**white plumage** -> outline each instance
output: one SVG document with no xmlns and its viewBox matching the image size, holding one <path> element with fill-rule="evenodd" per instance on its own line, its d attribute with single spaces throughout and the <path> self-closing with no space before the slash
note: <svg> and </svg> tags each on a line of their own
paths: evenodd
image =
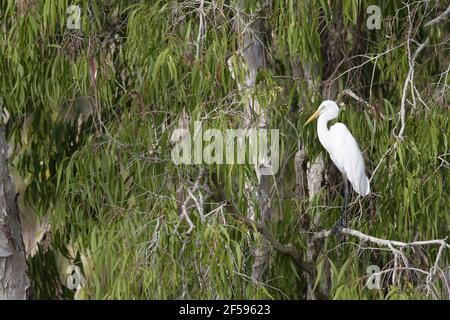
<svg viewBox="0 0 450 320">
<path fill-rule="evenodd" d="M 317 132 L 320 141 L 329 154 L 333 162 L 340 171 L 350 182 L 354 190 L 360 195 L 365 196 L 370 193 L 370 189 L 369 180 L 366 175 L 364 161 L 358 144 L 346 126 L 340 122 L 333 125 L 328 130 L 327 123 L 331 120 L 337 118 L 339 112 L 339 108 L 335 102 L 330 100 L 326 100 L 320 105 L 318 109 L 308 120 L 305 125 L 318 117 Z"/>
</svg>

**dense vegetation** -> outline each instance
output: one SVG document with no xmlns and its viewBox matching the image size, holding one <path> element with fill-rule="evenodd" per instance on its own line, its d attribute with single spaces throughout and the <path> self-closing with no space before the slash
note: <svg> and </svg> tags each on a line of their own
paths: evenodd
<svg viewBox="0 0 450 320">
<path fill-rule="evenodd" d="M 303 127 L 304 122 L 325 98 L 337 100 L 341 106 L 339 121 L 347 125 L 362 149 L 373 194 L 362 199 L 353 194 L 350 209 L 353 217 L 350 228 L 378 238 L 407 242 L 445 238 L 449 235 L 450 219 L 449 19 L 432 20 L 445 12 L 448 1 L 311 1 L 289 0 L 253 1 L 196 0 L 180 1 L 52 1 L 48 0 L 22 1 L 7 0 L 0 3 L 0 103 L 10 148 L 10 169 L 14 174 L 19 200 L 33 298 L 144 299 L 194 298 L 203 299 L 302 299 L 309 298 L 352 299 L 449 299 L 449 248 L 437 245 L 396 248 L 365 242 L 351 235 L 313 237 L 334 224 L 340 214 L 342 179 L 317 139 L 315 126 Z M 171 161 L 172 132 L 181 126 L 193 132 L 194 121 L 202 119 L 204 128 L 228 129 L 252 126 L 263 118 L 266 128 L 280 129 L 280 170 L 273 178 L 259 179 L 254 165 L 176 165 Z M 263 64 L 249 87 L 244 44 L 251 31 L 256 32 Z M 74 264 L 81 268 L 84 280 L 78 290 L 67 288 L 67 266 Z M 380 290 L 367 288 L 367 267 L 377 265 L 384 271 Z M 375 3 L 381 10 L 381 29 L 367 28 L 367 7 Z M 74 4 L 81 8 L 80 29 L 67 29 L 67 7 Z M 255 276 L 255 254 L 259 248 L 268 254 L 263 270 Z M 262 180 L 269 184 L 270 216 L 262 214 L 268 204 L 260 195 Z M 262 110 L 249 110 L 249 99 L 256 99 Z M 313 180 L 319 179 L 319 189 L 313 190 Z M 318 164 L 318 173 L 310 169 Z"/>
</svg>

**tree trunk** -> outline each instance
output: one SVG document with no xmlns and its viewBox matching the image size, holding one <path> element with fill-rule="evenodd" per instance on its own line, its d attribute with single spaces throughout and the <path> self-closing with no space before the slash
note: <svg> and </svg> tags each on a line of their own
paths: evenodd
<svg viewBox="0 0 450 320">
<path fill-rule="evenodd" d="M 254 88 L 257 75 L 259 70 L 267 67 L 267 62 L 265 50 L 267 31 L 263 17 L 256 17 L 252 22 L 246 22 L 242 13 L 245 7 L 245 2 L 241 0 L 239 6 L 237 31 L 242 37 L 239 42 L 239 49 L 243 57 L 247 70 L 245 80 L 246 84 L 245 89 L 245 95 L 247 99 L 247 107 L 245 111 L 247 118 L 247 127 L 255 127 L 255 122 L 260 129 L 267 129 L 268 120 L 258 100 L 251 95 L 251 92 Z M 271 177 L 260 173 L 259 156 L 255 163 L 255 168 L 258 178 L 257 192 L 260 212 L 260 220 L 267 223 L 271 218 L 271 208 L 270 197 Z M 252 268 L 252 279 L 255 283 L 262 282 L 264 274 L 269 264 L 270 247 L 266 240 L 262 239 L 256 247 L 254 253 L 255 259 Z M 249 194 L 255 194 L 254 190 L 250 190 Z"/>
<path fill-rule="evenodd" d="M 6 140 L 4 127 L 0 127 L 0 299 L 26 299 L 29 286 L 29 282 L 27 274 L 27 268 L 19 218 L 19 213 L 15 197 L 15 190 L 9 174 L 7 159 L 8 146 Z"/>
<path fill-rule="evenodd" d="M 339 88 L 338 82 L 333 79 L 344 56 L 343 51 L 343 46 L 344 40 L 343 36 L 342 13 L 341 8 L 342 4 L 334 2 L 333 7 L 334 16 L 330 24 L 324 31 L 321 36 L 322 48 L 321 46 L 322 58 L 325 64 L 321 74 L 322 82 L 322 95 L 324 99 L 336 99 Z M 298 188 L 307 189 L 309 200 L 312 200 L 322 186 L 326 170 L 323 154 L 321 154 L 315 159 L 308 160 L 306 155 L 301 154 L 305 152 L 302 142 L 299 142 L 299 149 L 296 156 L 298 159 L 296 163 L 297 183 Z M 306 283 L 306 299 L 310 300 L 323 299 L 328 297 L 330 289 L 330 274 L 328 262 L 325 260 L 324 269 L 324 280 L 314 291 L 313 289 L 317 274 L 315 270 L 319 256 L 322 254 L 323 240 L 317 240 L 310 238 L 307 241 L 307 246 L 306 263 L 311 266 L 312 273 L 305 272 Z M 291 57 L 292 70 L 294 78 L 304 82 L 310 91 L 314 91 L 315 86 L 314 81 L 316 78 L 318 70 L 301 63 L 299 57 Z M 308 221 L 307 232 L 315 231 L 322 227 L 320 216 L 317 216 Z M 302 192 L 298 191 L 296 195 L 300 198 L 306 196 L 306 192 Z M 304 161 L 308 161 L 305 173 L 303 166 Z M 300 93 L 302 100 L 306 100 L 306 94 Z M 303 180 L 306 174 L 306 181 Z"/>
</svg>

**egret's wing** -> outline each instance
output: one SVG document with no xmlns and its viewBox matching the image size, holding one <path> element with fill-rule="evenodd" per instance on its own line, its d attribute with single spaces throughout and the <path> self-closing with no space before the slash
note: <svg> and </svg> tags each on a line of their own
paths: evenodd
<svg viewBox="0 0 450 320">
<path fill-rule="evenodd" d="M 337 123 L 330 127 L 330 134 L 332 138 L 331 142 L 329 144 L 329 152 L 333 162 L 334 162 L 340 171 L 345 173 L 353 188 L 356 192 L 364 196 L 371 192 L 368 179 L 365 173 L 365 164 L 358 144 L 348 129 L 343 123 Z"/>
</svg>

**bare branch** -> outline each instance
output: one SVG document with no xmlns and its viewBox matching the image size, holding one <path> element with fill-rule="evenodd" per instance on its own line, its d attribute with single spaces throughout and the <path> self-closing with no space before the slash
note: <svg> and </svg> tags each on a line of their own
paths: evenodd
<svg viewBox="0 0 450 320">
<path fill-rule="evenodd" d="M 196 207 L 201 217 L 203 223 L 204 218 L 202 205 L 194 195 L 195 192 L 199 191 L 200 187 L 200 182 L 204 175 L 205 171 L 206 170 L 202 169 L 199 174 L 191 191 L 188 187 L 188 191 L 187 189 L 188 194 L 181 204 L 181 217 L 177 225 L 176 230 L 177 230 L 183 218 L 188 222 L 189 228 L 186 234 L 190 234 L 195 227 L 192 221 L 189 216 L 189 214 L 191 207 L 190 202 L 194 202 L 194 207 Z M 200 196 L 201 198 L 201 193 Z"/>
<path fill-rule="evenodd" d="M 447 15 L 449 15 L 450 13 L 450 4 L 445 11 L 441 14 L 435 18 L 431 20 L 424 25 L 424 27 L 429 27 L 437 24 L 446 19 Z"/>
<path fill-rule="evenodd" d="M 199 24 L 197 40 L 195 46 L 196 44 L 196 58 L 199 59 L 200 55 L 200 50 L 201 42 L 204 37 L 204 34 L 206 29 L 204 25 L 204 14 L 205 14 L 203 9 L 204 7 L 204 0 L 201 0 L 200 3 L 199 10 L 198 8 L 199 16 Z"/>
<path fill-rule="evenodd" d="M 366 101 L 362 98 L 358 96 L 350 89 L 345 89 L 341 94 L 340 96 L 346 95 L 363 104 L 368 107 L 371 107 L 371 105 Z"/>
<path fill-rule="evenodd" d="M 428 37 L 425 42 L 419 45 L 419 46 L 414 53 L 409 62 L 409 70 L 406 78 L 404 83 L 401 104 L 400 113 L 401 123 L 401 127 L 398 135 L 398 139 L 402 140 L 406 125 L 406 104 L 407 92 L 409 85 L 413 86 L 412 82 L 413 80 L 414 68 L 414 64 L 416 59 L 419 54 L 425 47 L 428 43 Z"/>
<path fill-rule="evenodd" d="M 447 238 L 441 239 L 408 242 L 404 242 L 392 240 L 383 239 L 368 235 L 356 230 L 348 228 L 343 228 L 341 231 L 342 233 L 359 238 L 359 240 L 373 243 L 390 248 L 392 248 L 392 246 L 400 248 L 419 246 L 432 245 L 439 245 L 444 246 L 450 249 L 450 244 L 446 243 Z M 331 236 L 331 230 L 322 230 L 322 231 L 314 233 L 314 238 L 318 239 Z"/>
</svg>

